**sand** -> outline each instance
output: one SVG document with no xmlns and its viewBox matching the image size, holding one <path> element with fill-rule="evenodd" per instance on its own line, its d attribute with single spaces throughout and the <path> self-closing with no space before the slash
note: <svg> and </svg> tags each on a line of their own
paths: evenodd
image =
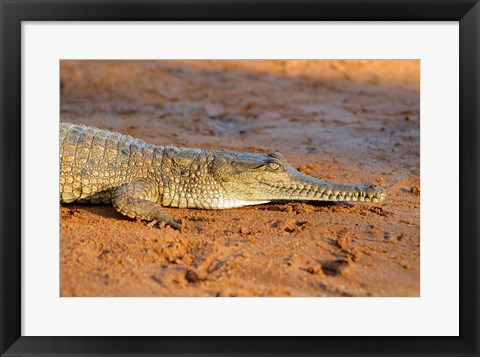
<svg viewBox="0 0 480 357">
<path fill-rule="evenodd" d="M 418 61 L 61 61 L 61 121 L 77 122 L 126 133 L 154 144 L 196 147 L 209 149 L 220 148 L 264 153 L 280 151 L 292 166 L 307 174 L 339 183 L 373 183 L 385 188 L 389 194 L 385 202 L 372 204 L 320 203 L 299 202 L 267 204 L 226 210 L 166 209 L 169 214 L 183 221 L 184 231 L 146 227 L 144 222 L 123 217 L 110 206 L 80 205 L 61 205 L 60 266 L 61 296 L 377 296 L 420 296 L 420 191 L 419 94 L 420 66 Z"/>
</svg>

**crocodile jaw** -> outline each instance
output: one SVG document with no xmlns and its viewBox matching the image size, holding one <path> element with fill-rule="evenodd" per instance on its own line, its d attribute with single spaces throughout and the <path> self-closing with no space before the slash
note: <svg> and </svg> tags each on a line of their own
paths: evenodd
<svg viewBox="0 0 480 357">
<path fill-rule="evenodd" d="M 301 200 L 324 201 L 343 202 L 347 201 L 360 202 L 368 202 L 375 203 L 384 201 L 386 198 L 386 190 L 375 185 L 357 185 L 339 184 L 327 181 L 317 179 L 307 175 L 301 174 L 286 183 L 275 183 L 265 182 L 264 184 L 272 188 L 271 193 L 275 200 Z"/>
<path fill-rule="evenodd" d="M 235 170 L 221 174 L 221 185 L 224 190 L 224 194 L 228 199 L 251 204 L 258 204 L 273 201 L 329 201 L 340 202 L 344 201 L 377 203 L 386 200 L 386 190 L 375 185 L 356 185 L 340 184 L 318 179 L 300 172 L 291 166 L 277 153 L 266 155 L 241 154 L 237 159 L 240 163 L 235 163 Z M 268 164 L 273 160 L 280 165 L 276 170 L 268 170 Z M 252 169 L 256 164 L 256 159 L 262 164 L 262 158 L 265 165 Z"/>
<path fill-rule="evenodd" d="M 245 191 L 239 186 L 236 191 L 231 193 L 231 197 L 244 205 L 249 204 L 258 204 L 273 201 L 321 201 L 344 202 L 348 201 L 357 202 L 368 202 L 375 203 L 384 201 L 386 198 L 386 191 L 382 188 L 372 185 L 353 185 L 339 184 L 317 179 L 316 178 L 298 173 L 297 177 L 293 178 L 284 182 L 276 182 L 266 181 L 258 182 L 257 192 L 250 187 Z"/>
</svg>

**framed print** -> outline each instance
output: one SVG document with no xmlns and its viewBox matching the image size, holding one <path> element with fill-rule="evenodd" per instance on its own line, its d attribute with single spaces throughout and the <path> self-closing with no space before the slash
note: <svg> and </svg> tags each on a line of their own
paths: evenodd
<svg viewBox="0 0 480 357">
<path fill-rule="evenodd" d="M 475 1 L 431 1 L 423 2 L 344 2 L 337 4 L 323 1 L 251 2 L 92 2 L 2 1 L 1 240 L 2 324 L 0 338 L 2 355 L 149 355 L 272 355 L 478 355 L 478 44 L 479 4 Z"/>
</svg>

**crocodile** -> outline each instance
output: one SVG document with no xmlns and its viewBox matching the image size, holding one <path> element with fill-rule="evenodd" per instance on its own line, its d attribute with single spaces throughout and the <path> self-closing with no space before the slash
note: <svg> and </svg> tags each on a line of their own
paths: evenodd
<svg viewBox="0 0 480 357">
<path fill-rule="evenodd" d="M 156 146 L 130 136 L 81 124 L 60 122 L 60 203 L 89 203 L 112 204 L 117 211 L 128 217 L 147 221 L 148 226 L 164 227 L 168 225 L 181 231 L 181 222 L 166 214 L 161 207 L 171 207 L 209 209 L 223 209 L 267 203 L 273 201 L 334 201 L 379 202 L 386 200 L 386 190 L 375 185 L 354 185 L 334 183 L 303 174 L 289 164 L 278 151 L 265 154 L 224 150 L 205 150 L 172 146 Z"/>
</svg>

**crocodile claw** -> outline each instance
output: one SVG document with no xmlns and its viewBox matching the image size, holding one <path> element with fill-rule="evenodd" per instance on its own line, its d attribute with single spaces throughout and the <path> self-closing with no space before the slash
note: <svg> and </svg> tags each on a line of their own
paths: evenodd
<svg viewBox="0 0 480 357">
<path fill-rule="evenodd" d="M 182 231 L 182 227 L 181 223 L 183 223 L 179 220 L 176 220 L 171 217 L 166 215 L 162 215 L 153 220 L 146 224 L 146 225 L 150 227 L 154 227 L 157 226 L 158 228 L 162 228 L 166 225 L 168 225 L 177 230 L 181 232 Z"/>
</svg>

